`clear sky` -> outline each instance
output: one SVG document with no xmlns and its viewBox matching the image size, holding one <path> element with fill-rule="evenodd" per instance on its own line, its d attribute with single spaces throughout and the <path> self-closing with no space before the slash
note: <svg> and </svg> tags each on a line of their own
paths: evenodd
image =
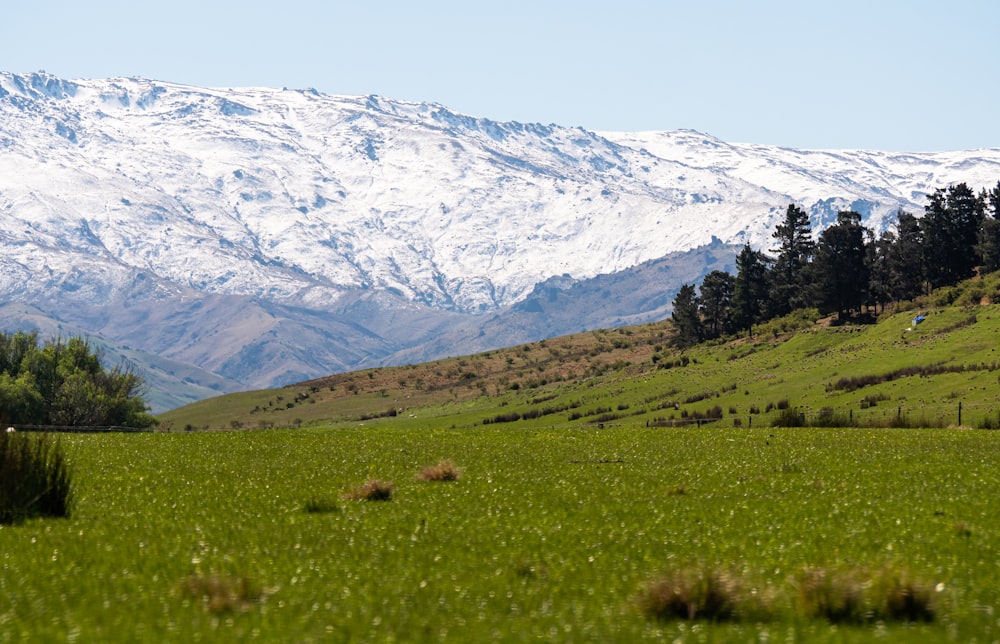
<svg viewBox="0 0 1000 644">
<path fill-rule="evenodd" d="M 695 129 L 731 142 L 752 142 L 803 148 L 859 148 L 904 151 L 956 150 L 1000 146 L 1000 1 L 994 0 L 510 0 L 483 2 L 472 0 L 20 0 L 0 10 L 0 70 L 14 72 L 45 71 L 66 78 L 136 76 L 200 86 L 315 88 L 327 94 L 377 94 L 396 99 L 436 102 L 473 116 L 620 131 Z"/>
</svg>

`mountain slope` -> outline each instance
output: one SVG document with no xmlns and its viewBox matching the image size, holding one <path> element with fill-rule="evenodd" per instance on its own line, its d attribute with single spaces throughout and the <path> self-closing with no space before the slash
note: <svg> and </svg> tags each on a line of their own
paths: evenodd
<svg viewBox="0 0 1000 644">
<path fill-rule="evenodd" d="M 370 97 L 326 96 L 311 90 L 198 88 L 146 79 L 66 80 L 43 74 L 0 73 L 0 301 L 31 304 L 58 323 L 72 324 L 104 339 L 202 368 L 249 388 L 414 357 L 426 360 L 474 330 L 480 348 L 503 345 L 510 330 L 488 321 L 520 315 L 519 341 L 605 324 L 604 320 L 638 321 L 666 313 L 676 279 L 642 299 L 661 303 L 636 311 L 634 297 L 612 312 L 602 291 L 583 288 L 584 282 L 712 244 L 770 246 L 770 233 L 789 202 L 803 204 L 820 230 L 840 207 L 856 208 L 876 228 L 899 207 L 920 213 L 926 192 L 958 180 L 983 188 L 1000 178 L 1000 150 L 903 155 L 853 151 L 806 151 L 728 143 L 695 132 L 599 133 L 553 125 L 502 123 L 455 113 L 442 106 Z M 562 316 L 525 323 L 525 301 L 561 282 L 576 284 L 581 299 Z"/>
</svg>

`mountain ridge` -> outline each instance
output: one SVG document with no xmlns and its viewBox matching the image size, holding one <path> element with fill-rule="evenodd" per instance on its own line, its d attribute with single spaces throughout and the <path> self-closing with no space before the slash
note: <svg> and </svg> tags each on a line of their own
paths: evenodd
<svg viewBox="0 0 1000 644">
<path fill-rule="evenodd" d="M 769 247 L 771 231 L 789 202 L 804 205 L 818 233 L 844 207 L 858 210 L 872 228 L 881 229 L 899 207 L 920 214 L 926 192 L 960 180 L 982 188 L 1000 178 L 1000 150 L 910 154 L 855 151 L 808 151 L 753 144 L 730 144 L 697 132 L 612 133 L 550 125 L 501 122 L 460 114 L 440 105 L 399 101 L 377 96 L 330 96 L 311 90 L 256 88 L 208 89 L 145 79 L 64 80 L 48 74 L 0 74 L 0 301 L 22 302 L 106 339 L 194 365 L 245 387 L 271 386 L 407 357 L 429 359 L 451 339 L 481 337 L 480 348 L 502 345 L 511 334 L 490 316 L 513 323 L 520 342 L 616 320 L 644 321 L 666 313 L 678 280 L 629 282 L 643 264 L 668 258 L 708 270 L 713 245 Z M 556 289 L 561 311 L 530 323 L 526 310 L 538 285 L 567 276 L 575 283 L 621 274 L 620 288 L 648 288 L 656 306 L 595 315 L 605 297 L 598 291 Z M 694 282 L 700 274 L 671 266 Z"/>
</svg>

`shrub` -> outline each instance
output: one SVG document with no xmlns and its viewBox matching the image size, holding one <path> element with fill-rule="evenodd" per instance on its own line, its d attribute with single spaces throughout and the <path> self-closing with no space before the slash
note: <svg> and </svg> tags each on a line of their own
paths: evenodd
<svg viewBox="0 0 1000 644">
<path fill-rule="evenodd" d="M 380 501 L 387 501 L 391 499 L 393 483 L 373 479 L 368 481 L 364 484 L 346 494 L 346 498 L 353 500 Z"/>
<path fill-rule="evenodd" d="M 521 419 L 521 415 L 517 412 L 510 412 L 508 413 L 498 414 L 492 418 L 484 419 L 483 421 L 483 425 L 504 423 L 517 421 Z"/>
<path fill-rule="evenodd" d="M 0 432 L 0 524 L 16 523 L 28 518 L 43 516 L 68 518 L 72 496 L 71 474 L 60 443 L 46 434 L 35 434 Z"/>
<path fill-rule="evenodd" d="M 805 426 L 805 418 L 803 414 L 794 409 L 785 408 L 777 415 L 771 423 L 772 427 L 801 427 Z"/>
<path fill-rule="evenodd" d="M 808 424 L 813 427 L 830 427 L 834 428 L 845 427 L 853 427 L 855 424 L 851 415 L 838 414 L 831 407 L 825 407 L 820 409 L 819 413 L 811 418 Z"/>
<path fill-rule="evenodd" d="M 450 461 L 446 460 L 442 460 L 436 465 L 423 468 L 418 475 L 419 479 L 425 481 L 436 481 L 445 482 L 456 481 L 461 477 L 462 471 Z"/>
</svg>

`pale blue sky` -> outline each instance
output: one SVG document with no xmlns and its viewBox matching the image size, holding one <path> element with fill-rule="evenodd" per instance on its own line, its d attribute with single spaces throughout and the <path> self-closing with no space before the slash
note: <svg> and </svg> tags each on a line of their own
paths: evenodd
<svg viewBox="0 0 1000 644">
<path fill-rule="evenodd" d="M 912 151 L 1000 147 L 1000 3 L 993 0 L 885 0 L 781 1 L 689 0 L 685 2 L 645 0 L 512 0 L 485 2 L 442 0 L 320 1 L 190 0 L 34 0 L 9 3 L 0 13 L 0 70 L 15 72 L 45 71 L 67 78 L 137 76 L 202 86 L 312 87 L 329 94 L 376 94 L 399 99 L 437 102 L 473 116 L 627 131 L 692 128 L 732 142 L 763 143 L 806 148 L 858 148 Z"/>
</svg>

